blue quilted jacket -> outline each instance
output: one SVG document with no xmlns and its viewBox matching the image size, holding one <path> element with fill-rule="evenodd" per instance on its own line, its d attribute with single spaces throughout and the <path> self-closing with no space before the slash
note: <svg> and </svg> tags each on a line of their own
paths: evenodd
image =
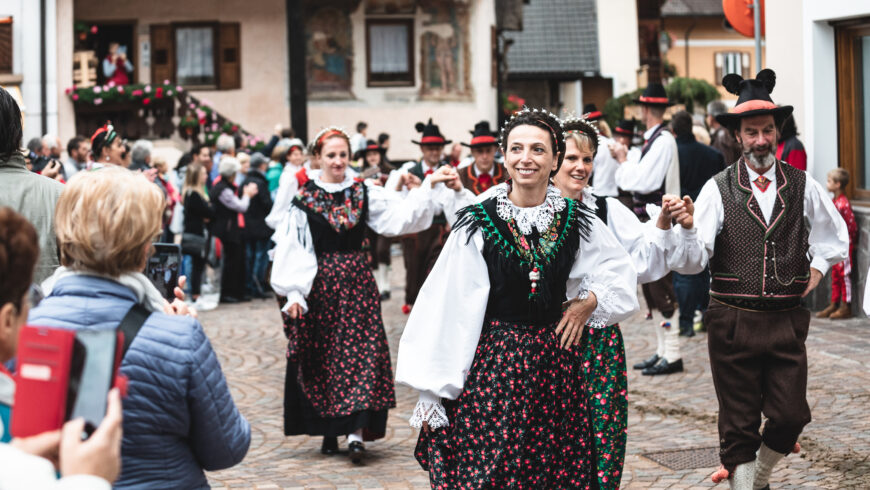
<svg viewBox="0 0 870 490">
<path fill-rule="evenodd" d="M 152 313 L 132 343 L 121 365 L 121 372 L 129 378 L 128 396 L 123 401 L 122 474 L 115 484 L 115 488 L 208 488 L 208 483 L 203 472 L 228 468 L 242 461 L 250 445 L 250 426 L 235 405 L 215 353 L 199 322 L 194 318 Z M 28 323 L 32 325 L 76 329 L 115 329 L 136 299 L 132 291 L 116 282 L 89 276 L 70 276 L 58 281 L 50 295 L 31 311 Z"/>
</svg>

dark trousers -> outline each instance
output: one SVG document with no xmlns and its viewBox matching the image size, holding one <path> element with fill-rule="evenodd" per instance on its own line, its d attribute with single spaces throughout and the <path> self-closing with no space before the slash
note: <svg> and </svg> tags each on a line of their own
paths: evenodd
<svg viewBox="0 0 870 490">
<path fill-rule="evenodd" d="M 720 460 L 726 468 L 733 468 L 740 464 L 753 461 L 762 442 L 774 451 L 784 454 L 790 453 L 802 430 L 812 419 L 806 398 L 807 362 L 805 345 L 811 313 L 803 307 L 784 311 L 760 312 L 736 309 L 713 300 L 703 318 L 707 326 L 708 344 L 712 375 L 719 405 Z M 768 418 L 761 436 L 759 432 L 762 412 Z"/>
<path fill-rule="evenodd" d="M 406 270 L 406 287 L 405 300 L 407 304 L 413 305 L 422 286 L 429 272 L 437 259 L 443 245 L 447 230 L 445 224 L 436 224 L 431 227 L 418 233 L 411 235 L 402 238 L 403 248 L 403 257 Z"/>
<path fill-rule="evenodd" d="M 206 259 L 200 255 L 191 255 L 192 264 L 192 268 L 190 281 L 191 295 L 198 296 L 201 292 L 201 287 Z"/>
<path fill-rule="evenodd" d="M 709 270 L 705 269 L 704 271 L 698 274 L 690 275 L 684 275 L 673 271 L 673 286 L 679 309 L 679 322 L 680 332 L 688 333 L 693 331 L 694 312 L 697 310 L 706 311 L 709 300 L 710 278 Z"/>
<path fill-rule="evenodd" d="M 366 236 L 369 240 L 371 269 L 377 269 L 381 264 L 389 266 L 391 262 L 391 254 L 390 247 L 392 243 L 392 238 L 379 235 L 370 229 L 367 229 Z"/>
<path fill-rule="evenodd" d="M 256 240 L 252 239 L 245 242 L 246 287 L 248 294 L 262 294 L 266 289 L 266 271 L 268 264 L 268 252 L 270 241 L 268 238 Z"/>
<path fill-rule="evenodd" d="M 242 299 L 245 295 L 245 259 L 244 244 L 239 241 L 222 241 L 223 247 L 223 268 L 221 280 L 221 297 L 232 297 L 238 299 Z"/>
<path fill-rule="evenodd" d="M 673 280 L 670 272 L 668 275 L 656 281 L 642 285 L 642 291 L 649 309 L 658 309 L 667 319 L 672 315 L 676 307 L 676 301 Z"/>
</svg>

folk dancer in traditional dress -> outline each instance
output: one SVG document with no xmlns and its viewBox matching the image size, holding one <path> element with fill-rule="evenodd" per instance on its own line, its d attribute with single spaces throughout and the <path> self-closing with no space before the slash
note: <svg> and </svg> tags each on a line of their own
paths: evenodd
<svg viewBox="0 0 870 490">
<path fill-rule="evenodd" d="M 673 218 L 684 227 L 693 228 L 690 203 L 673 196 L 665 196 L 662 209 L 654 222 L 641 223 L 635 214 L 614 197 L 599 196 L 588 183 L 589 177 L 595 173 L 594 163 L 599 145 L 597 129 L 583 118 L 570 117 L 562 121 L 567 136 L 564 163 L 553 180 L 564 196 L 582 202 L 592 209 L 630 255 L 641 284 L 657 280 L 673 270 L 681 270 L 699 259 L 700 249 L 696 240 L 685 238 L 670 227 Z M 595 455 L 593 459 L 599 489 L 619 488 L 624 461 L 627 421 L 627 380 L 623 338 L 618 323 L 600 328 L 584 328 L 580 351 L 587 384 L 587 399 L 590 409 Z M 684 250 L 688 247 L 696 247 L 696 251 Z"/>
<path fill-rule="evenodd" d="M 472 160 L 471 164 L 458 170 L 459 177 L 462 185 L 476 195 L 480 195 L 492 187 L 508 180 L 508 175 L 502 163 L 494 161 L 498 146 L 497 134 L 490 131 L 489 121 L 479 121 L 471 132 L 472 138 L 470 144 L 462 143 L 462 145 L 471 148 Z"/>
<path fill-rule="evenodd" d="M 389 278 L 391 267 L 391 253 L 390 248 L 393 238 L 379 235 L 370 228 L 366 232 L 367 246 L 370 257 L 370 262 L 382 301 L 390 299 L 391 293 Z M 367 140 L 364 148 L 356 152 L 353 159 L 360 162 L 361 177 L 374 180 L 375 185 L 384 185 L 393 169 L 386 161 L 385 157 L 386 149 L 373 140 Z"/>
<path fill-rule="evenodd" d="M 703 246 L 702 261 L 696 265 L 696 273 L 709 263 L 712 280 L 710 294 L 712 301 L 705 315 L 712 375 L 719 404 L 720 457 L 723 467 L 712 479 L 716 482 L 728 477 L 732 489 L 767 489 L 772 468 L 784 455 L 799 450 L 798 437 L 812 416 L 806 399 L 807 361 L 805 342 L 811 313 L 800 305 L 801 298 L 814 289 L 830 266 L 848 257 L 848 235 L 846 226 L 823 187 L 806 173 L 775 159 L 776 129 L 793 110 L 792 106 L 777 106 L 770 98 L 777 77 L 767 68 L 748 81 L 735 74 L 726 75 L 721 84 L 739 98 L 731 112 L 717 116 L 717 120 L 734 133 L 744 152 L 741 158 L 704 185 L 696 202 L 695 230 L 678 230 L 690 235 L 696 234 Z M 759 435 L 762 413 L 768 419 Z"/>
<path fill-rule="evenodd" d="M 348 134 L 337 128 L 326 128 L 314 139 L 313 152 L 321 164 L 321 170 L 308 179 L 305 173 L 299 173 L 298 192 L 273 237 L 276 244 L 271 283 L 279 299 L 288 341 L 284 407 L 284 430 L 286 435 L 323 435 L 323 454 L 337 454 L 337 436 L 347 434 L 351 460 L 359 463 L 365 450 L 363 441 L 381 438 L 385 434 L 388 409 L 395 407 L 395 401 L 389 350 L 382 320 L 379 296 L 368 262 L 361 249 L 366 227 L 387 237 L 427 229 L 440 208 L 430 197 L 433 185 L 445 179 L 442 172 L 432 176 L 404 198 L 356 178 L 347 169 L 350 154 Z"/>
<path fill-rule="evenodd" d="M 659 83 L 650 83 L 636 102 L 642 106 L 642 118 L 647 130 L 644 134 L 645 143 L 636 158 L 628 159 L 628 148 L 617 144 L 612 152 L 620 165 L 616 172 L 616 181 L 620 189 L 632 192 L 634 213 L 643 221 L 647 221 L 646 204 L 660 203 L 664 194 L 680 196 L 680 180 L 677 147 L 673 135 L 668 131 L 663 119 L 666 108 L 670 105 L 665 88 Z M 633 366 L 648 375 L 662 375 L 683 371 L 679 346 L 678 328 L 663 320 L 659 328 L 655 328 L 658 351 L 646 360 Z M 641 285 L 647 303 L 650 319 L 652 309 L 658 309 L 666 320 L 672 317 L 676 308 L 676 301 L 671 274 L 657 281 Z M 677 346 L 665 353 L 665 343 Z"/>
<path fill-rule="evenodd" d="M 406 271 L 406 280 L 405 303 L 402 309 L 407 314 L 414 305 L 421 286 L 439 254 L 448 231 L 447 222 L 443 214 L 439 214 L 432 225 L 412 235 L 402 238 L 404 263 Z M 442 135 L 438 126 L 433 124 L 431 117 L 427 123 L 417 123 L 415 129 L 422 134 L 420 141 L 411 141 L 420 146 L 423 158 L 417 161 L 410 161 L 391 173 L 385 185 L 386 189 L 404 194 L 416 186 L 428 176 L 443 166 L 453 167 L 442 157 L 444 146 L 452 142 Z"/>
<path fill-rule="evenodd" d="M 592 446 L 579 342 L 585 323 L 600 327 L 625 319 L 637 310 L 636 275 L 630 258 L 603 223 L 585 205 L 563 197 L 548 181 L 558 171 L 566 147 L 559 118 L 545 111 L 524 109 L 509 120 L 501 135 L 510 181 L 490 189 L 489 197 L 463 209 L 439 259 L 422 288 L 400 342 L 396 380 L 421 392 L 410 423 L 421 430 L 414 455 L 429 474 L 432 488 L 491 488 L 514 487 L 553 488 L 585 487 L 591 484 Z M 561 307 L 565 298 L 581 298 L 563 314 Z"/>
</svg>

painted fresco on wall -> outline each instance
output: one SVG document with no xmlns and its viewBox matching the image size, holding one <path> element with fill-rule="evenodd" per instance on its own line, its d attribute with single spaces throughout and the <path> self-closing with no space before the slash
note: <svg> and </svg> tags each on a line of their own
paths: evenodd
<svg viewBox="0 0 870 490">
<path fill-rule="evenodd" d="M 365 3 L 366 14 L 376 14 L 380 15 L 389 14 L 414 14 L 417 6 L 417 0 L 366 0 Z"/>
<path fill-rule="evenodd" d="M 328 7 L 315 10 L 306 22 L 307 62 L 308 95 L 313 99 L 353 98 L 351 90 L 351 83 L 353 63 L 352 29 L 349 12 L 341 9 Z"/>
<path fill-rule="evenodd" d="M 422 80 L 421 97 L 426 100 L 468 100 L 473 96 L 470 84 L 469 23 L 469 15 L 467 7 L 462 4 L 449 2 L 421 1 L 420 5 L 423 15 L 422 32 L 420 37 L 421 53 L 421 76 Z"/>
</svg>

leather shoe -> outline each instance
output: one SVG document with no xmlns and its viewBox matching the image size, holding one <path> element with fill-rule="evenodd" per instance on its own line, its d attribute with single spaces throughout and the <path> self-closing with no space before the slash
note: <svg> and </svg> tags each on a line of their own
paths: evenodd
<svg viewBox="0 0 870 490">
<path fill-rule="evenodd" d="M 642 375 L 661 375 L 674 373 L 683 371 L 683 365 L 682 358 L 672 363 L 670 363 L 663 357 L 658 363 L 653 366 L 647 368 L 642 371 Z"/>
<path fill-rule="evenodd" d="M 325 455 L 334 455 L 339 453 L 337 437 L 330 437 L 324 436 L 321 449 L 321 453 Z"/>
<path fill-rule="evenodd" d="M 637 364 L 633 365 L 633 369 L 639 370 L 646 369 L 655 365 L 661 358 L 661 357 L 656 354 L 652 354 L 654 355 L 645 360 Z"/>
<path fill-rule="evenodd" d="M 380 299 L 383 301 L 388 300 L 391 298 L 391 294 L 390 291 L 386 291 L 382 293 L 380 293 Z"/>
<path fill-rule="evenodd" d="M 349 454 L 351 461 L 355 464 L 361 464 L 362 460 L 365 453 L 365 447 L 363 443 L 358 441 L 354 441 L 349 443 L 348 450 L 349 448 Z"/>
<path fill-rule="evenodd" d="M 242 301 L 240 299 L 230 296 L 223 296 L 225 297 L 221 297 L 219 302 L 221 303 L 228 304 L 234 304 L 239 303 Z"/>
</svg>

